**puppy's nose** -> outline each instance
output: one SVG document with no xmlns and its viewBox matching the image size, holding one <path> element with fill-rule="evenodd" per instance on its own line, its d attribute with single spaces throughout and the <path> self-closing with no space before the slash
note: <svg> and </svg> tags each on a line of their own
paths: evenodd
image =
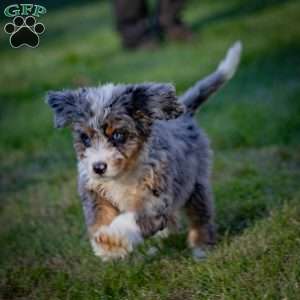
<svg viewBox="0 0 300 300">
<path fill-rule="evenodd" d="M 99 175 L 103 175 L 105 172 L 107 168 L 107 164 L 104 162 L 97 162 L 93 164 L 93 169 L 95 173 Z"/>
</svg>

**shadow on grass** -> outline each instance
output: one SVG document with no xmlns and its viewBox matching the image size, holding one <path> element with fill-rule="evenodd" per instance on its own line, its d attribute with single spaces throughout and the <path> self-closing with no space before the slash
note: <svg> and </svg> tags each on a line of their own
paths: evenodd
<svg viewBox="0 0 300 300">
<path fill-rule="evenodd" d="M 288 2 L 295 1 L 295 0 L 254 0 L 250 1 L 242 1 L 243 3 L 237 5 L 230 8 L 228 8 L 223 11 L 207 17 L 203 19 L 197 21 L 191 25 L 192 30 L 196 31 L 201 29 L 213 23 L 230 19 L 247 16 L 258 12 L 272 6 L 279 6 L 284 4 Z"/>
</svg>

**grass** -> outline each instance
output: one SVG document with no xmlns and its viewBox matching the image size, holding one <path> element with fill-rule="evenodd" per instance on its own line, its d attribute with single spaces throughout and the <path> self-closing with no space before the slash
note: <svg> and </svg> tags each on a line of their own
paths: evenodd
<svg viewBox="0 0 300 300">
<path fill-rule="evenodd" d="M 185 11 L 185 18 L 195 30 L 195 41 L 191 44 L 167 43 L 154 52 L 141 51 L 132 53 L 121 50 L 117 36 L 113 29 L 110 4 L 106 2 L 94 2 L 61 7 L 49 12 L 43 19 L 46 29 L 38 49 L 10 49 L 5 33 L 0 36 L 0 99 L 1 103 L 0 120 L 0 216 L 0 299 L 239 299 L 299 299 L 300 285 L 299 249 L 300 243 L 300 117 L 300 29 L 299 25 L 300 5 L 299 1 L 248 1 L 236 0 L 220 1 L 190 1 Z M 198 114 L 199 121 L 210 137 L 215 154 L 213 178 L 219 237 L 218 245 L 205 262 L 195 263 L 186 247 L 184 234 L 173 236 L 164 241 L 149 241 L 124 262 L 104 263 L 93 256 L 86 236 L 81 206 L 76 191 L 76 165 L 69 132 L 65 130 L 58 131 L 53 129 L 51 112 L 42 101 L 46 90 L 112 81 L 117 82 L 167 81 L 175 82 L 179 94 L 197 79 L 213 70 L 229 45 L 237 39 L 242 39 L 245 49 L 241 66 L 235 79 L 209 102 Z M 144 255 L 153 243 L 160 249 L 155 257 Z"/>
</svg>

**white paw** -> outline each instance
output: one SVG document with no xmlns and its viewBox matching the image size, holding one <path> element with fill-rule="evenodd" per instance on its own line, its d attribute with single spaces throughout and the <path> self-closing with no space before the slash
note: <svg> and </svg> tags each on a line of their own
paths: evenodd
<svg viewBox="0 0 300 300">
<path fill-rule="evenodd" d="M 116 218 L 109 226 L 104 226 L 100 227 L 94 235 L 91 242 L 95 255 L 99 256 L 105 261 L 115 259 L 123 258 L 134 249 L 134 246 L 142 242 L 142 238 L 140 230 L 135 221 L 134 213 L 123 213 Z"/>
<path fill-rule="evenodd" d="M 202 260 L 206 258 L 206 253 L 203 249 L 198 247 L 199 248 L 193 248 L 192 251 L 193 257 L 194 259 L 200 261 L 198 260 Z"/>
<path fill-rule="evenodd" d="M 109 227 L 103 226 L 95 233 L 91 241 L 93 250 L 95 255 L 101 257 L 104 262 L 109 260 L 123 258 L 130 252 L 126 239 L 125 239 L 110 231 Z"/>
</svg>

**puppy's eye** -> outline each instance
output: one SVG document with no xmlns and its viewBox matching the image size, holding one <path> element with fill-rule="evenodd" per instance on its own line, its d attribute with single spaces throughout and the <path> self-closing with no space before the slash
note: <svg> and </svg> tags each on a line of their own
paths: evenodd
<svg viewBox="0 0 300 300">
<path fill-rule="evenodd" d="M 112 135 L 111 137 L 113 142 L 116 143 L 121 144 L 125 142 L 126 138 L 125 134 L 119 131 L 115 131 Z"/>
<path fill-rule="evenodd" d="M 80 138 L 85 147 L 90 147 L 91 145 L 91 141 L 90 137 L 86 134 L 85 133 L 81 133 L 80 136 Z"/>
</svg>

